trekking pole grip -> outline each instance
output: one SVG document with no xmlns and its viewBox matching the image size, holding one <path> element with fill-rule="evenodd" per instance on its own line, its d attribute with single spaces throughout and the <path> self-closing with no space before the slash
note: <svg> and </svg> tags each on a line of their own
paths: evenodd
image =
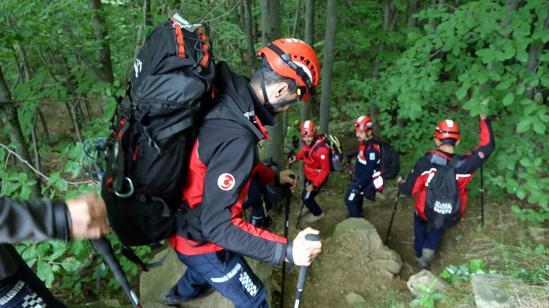
<svg viewBox="0 0 549 308">
<path fill-rule="evenodd" d="M 298 308 L 300 303 L 307 275 L 308 270 L 308 266 L 302 266 L 299 273 L 297 285 L 297 289 L 296 298 L 294 306 L 294 308 Z M 310 233 L 305 235 L 305 239 L 309 241 L 320 241 L 320 236 L 317 234 L 315 234 Z"/>
</svg>

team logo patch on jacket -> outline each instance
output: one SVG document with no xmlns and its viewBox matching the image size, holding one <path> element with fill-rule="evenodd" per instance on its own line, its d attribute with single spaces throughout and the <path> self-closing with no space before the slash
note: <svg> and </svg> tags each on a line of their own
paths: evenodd
<svg viewBox="0 0 549 308">
<path fill-rule="evenodd" d="M 218 177 L 217 184 L 220 189 L 224 191 L 228 191 L 232 189 L 233 188 L 235 184 L 235 180 L 234 176 L 229 173 L 223 173 Z"/>
</svg>

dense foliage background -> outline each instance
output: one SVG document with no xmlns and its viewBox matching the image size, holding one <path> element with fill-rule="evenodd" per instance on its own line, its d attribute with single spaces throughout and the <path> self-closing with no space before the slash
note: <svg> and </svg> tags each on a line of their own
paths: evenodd
<svg viewBox="0 0 549 308">
<path fill-rule="evenodd" d="M 548 87 L 549 4 L 542 0 L 516 1 L 438 1 L 368 0 L 289 1 L 255 0 L 199 1 L 59 0 L 0 1 L 0 107 L 2 120 L 0 129 L 1 195 L 24 199 L 41 195 L 49 197 L 68 197 L 97 188 L 82 166 L 83 141 L 107 136 L 116 96 L 124 93 L 134 57 L 146 34 L 175 10 L 191 21 L 203 23 L 213 43 L 216 59 L 226 61 L 238 72 L 248 75 L 256 64 L 254 52 L 263 44 L 262 36 L 267 37 L 263 15 L 278 16 L 280 36 L 294 36 L 305 40 L 308 22 L 314 21 L 308 41 L 312 41 L 322 59 L 331 52 L 333 57 L 323 74 L 331 74 L 331 84 L 323 85 L 315 103 L 300 112 L 296 109 L 286 115 L 282 127 L 309 114 L 333 133 L 343 134 L 351 131 L 353 118 L 366 113 L 376 120 L 378 133 L 392 142 L 403 155 L 403 175 L 419 156 L 432 146 L 432 130 L 440 119 L 451 118 L 461 123 L 464 139 L 459 149 L 462 153 L 474 147 L 478 138 L 477 116 L 481 111 L 492 117 L 496 139 L 496 151 L 485 167 L 485 184 L 489 195 L 500 200 L 501 206 L 511 206 L 516 217 L 537 224 L 547 223 L 549 216 L 549 154 L 546 149 L 549 120 Z M 81 273 L 95 273 L 100 277 L 106 275 L 105 268 L 99 265 L 87 242 L 77 241 L 69 244 L 54 242 L 21 244 L 18 248 L 49 286 L 55 280 L 61 293 L 66 288 L 77 296 L 95 277 Z M 318 103 L 323 91 L 330 94 L 321 103 L 330 113 L 324 113 Z M 326 23 L 336 16 L 335 36 Z M 136 274 L 137 269 L 125 261 L 124 268 Z M 313 5 L 313 14 L 304 14 Z M 338 10 L 326 9 L 333 4 Z M 295 133 L 290 125 L 288 135 Z"/>
</svg>

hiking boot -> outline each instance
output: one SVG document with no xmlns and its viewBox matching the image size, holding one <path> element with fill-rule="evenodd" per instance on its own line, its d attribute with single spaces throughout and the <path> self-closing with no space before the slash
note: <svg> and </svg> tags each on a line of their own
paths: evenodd
<svg viewBox="0 0 549 308">
<path fill-rule="evenodd" d="M 263 221 L 264 217 L 260 217 L 252 216 L 251 220 L 250 221 L 251 224 L 257 227 L 262 227 L 263 223 Z"/>
<path fill-rule="evenodd" d="M 422 258 L 425 262 L 427 265 L 427 267 L 430 267 L 435 251 L 436 250 L 425 248 L 423 248 L 422 251 Z"/>
<path fill-rule="evenodd" d="M 258 217 L 252 216 L 251 222 L 250 223 L 255 226 L 260 228 L 264 228 L 266 229 L 272 226 L 273 222 L 271 218 L 269 216 L 263 217 Z"/>
<path fill-rule="evenodd" d="M 421 257 L 416 257 L 416 262 L 418 266 L 422 269 L 427 269 L 429 266 L 425 260 Z"/>
<path fill-rule="evenodd" d="M 266 216 L 263 220 L 261 224 L 262 228 L 263 228 L 267 229 L 273 226 L 273 221 L 270 216 Z"/>
<path fill-rule="evenodd" d="M 176 294 L 176 290 L 177 286 L 174 286 L 161 296 L 161 301 L 164 305 L 171 306 L 179 307 L 184 304 L 192 300 L 205 297 L 213 293 L 215 289 L 209 285 L 204 287 L 203 287 L 195 297 L 191 298 L 184 297 Z"/>
<path fill-rule="evenodd" d="M 181 305 L 189 301 L 191 299 L 176 294 L 176 287 L 178 286 L 174 286 L 171 288 L 161 296 L 161 301 L 164 305 L 171 306 L 179 307 Z"/>
<path fill-rule="evenodd" d="M 311 224 L 325 217 L 325 213 L 324 212 L 317 216 L 316 216 L 311 213 L 303 219 L 304 223 L 309 224 Z"/>
</svg>

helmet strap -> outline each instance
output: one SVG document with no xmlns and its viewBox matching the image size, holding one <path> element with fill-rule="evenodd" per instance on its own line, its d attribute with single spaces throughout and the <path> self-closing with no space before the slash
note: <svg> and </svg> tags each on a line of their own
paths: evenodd
<svg viewBox="0 0 549 308">
<path fill-rule="evenodd" d="M 268 111 L 269 110 L 273 109 L 272 106 L 269 101 L 268 97 L 265 83 L 264 78 L 264 73 L 262 72 L 259 77 L 260 81 L 260 84 L 263 96 L 264 104 Z"/>
</svg>

